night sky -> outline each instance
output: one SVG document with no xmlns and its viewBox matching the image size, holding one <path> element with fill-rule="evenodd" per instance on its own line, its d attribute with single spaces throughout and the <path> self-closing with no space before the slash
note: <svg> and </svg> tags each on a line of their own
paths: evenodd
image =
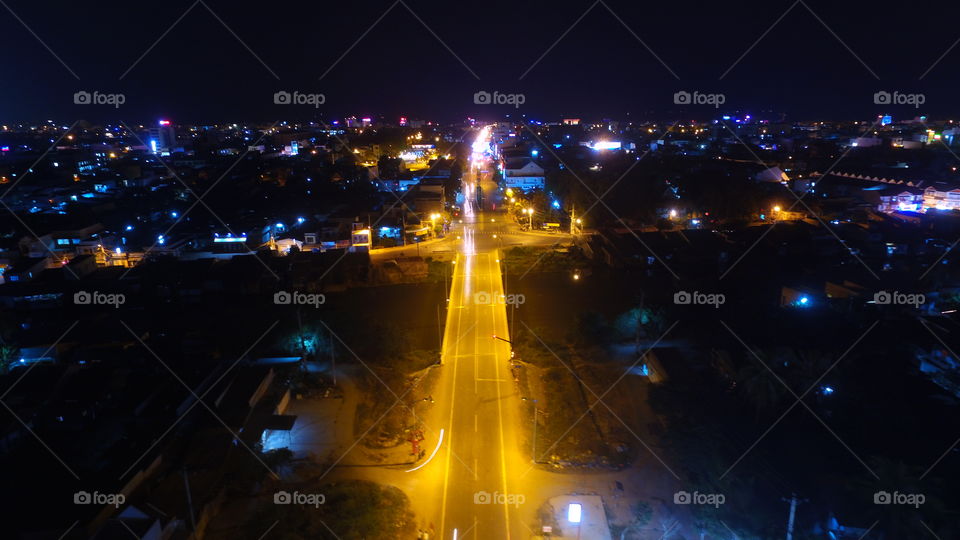
<svg viewBox="0 0 960 540">
<path fill-rule="evenodd" d="M 887 111 L 899 117 L 957 115 L 956 91 L 960 59 L 959 5 L 940 2 L 649 2 L 423 2 L 265 2 L 250 4 L 212 0 L 201 2 L 36 2 L 9 0 L 0 11 L 0 29 L 4 38 L 4 79 L 0 115 L 5 121 L 75 120 L 145 122 L 162 116 L 185 122 L 334 118 L 348 114 L 456 121 L 468 115 L 490 120 L 511 112 L 539 119 L 575 116 L 587 118 L 709 118 L 717 112 L 707 105 L 680 109 L 672 102 L 675 91 L 725 94 L 724 110 L 800 118 L 862 119 Z M 74 106 L 73 94 L 79 90 L 124 94 L 127 103 L 115 110 L 107 106 Z M 879 90 L 925 94 L 924 106 L 876 107 L 872 95 Z M 281 90 L 324 94 L 327 102 L 321 107 L 273 105 L 273 93 Z M 526 103 L 522 107 L 474 105 L 474 92 L 524 93 Z"/>
</svg>

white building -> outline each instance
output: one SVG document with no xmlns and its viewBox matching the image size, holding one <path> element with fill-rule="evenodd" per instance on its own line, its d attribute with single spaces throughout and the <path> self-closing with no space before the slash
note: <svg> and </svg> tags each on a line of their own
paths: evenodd
<svg viewBox="0 0 960 540">
<path fill-rule="evenodd" d="M 525 191 L 535 189 L 544 189 L 545 185 L 545 173 L 544 169 L 531 160 L 526 160 L 522 167 L 517 164 L 509 164 L 504 166 L 503 172 L 503 176 L 505 187 L 517 190 L 521 190 Z"/>
</svg>

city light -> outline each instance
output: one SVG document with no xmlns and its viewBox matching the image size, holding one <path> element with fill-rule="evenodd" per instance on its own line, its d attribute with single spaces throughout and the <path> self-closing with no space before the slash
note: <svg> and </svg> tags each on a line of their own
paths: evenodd
<svg viewBox="0 0 960 540">
<path fill-rule="evenodd" d="M 567 518 L 570 523 L 580 524 L 582 515 L 582 505 L 579 503 L 570 503 L 568 506 Z"/>
</svg>

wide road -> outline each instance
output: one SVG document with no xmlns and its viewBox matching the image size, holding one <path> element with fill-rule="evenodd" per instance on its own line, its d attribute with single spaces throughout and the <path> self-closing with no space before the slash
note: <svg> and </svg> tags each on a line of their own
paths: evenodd
<svg viewBox="0 0 960 540">
<path fill-rule="evenodd" d="M 518 475 L 530 469 L 529 457 L 520 450 L 519 399 L 510 371 L 510 349 L 507 316 L 499 257 L 504 214 L 484 214 L 478 211 L 471 198 L 477 179 L 472 166 L 464 178 L 464 223 L 456 229 L 456 254 L 442 352 L 442 374 L 436 386 L 436 408 L 428 422 L 432 427 L 444 429 L 444 438 L 435 455 L 416 474 L 421 475 L 418 490 L 430 503 L 431 511 L 425 520 L 433 525 L 435 539 L 527 539 L 531 534 L 527 520 L 519 515 L 527 498 L 517 480 Z"/>
</svg>

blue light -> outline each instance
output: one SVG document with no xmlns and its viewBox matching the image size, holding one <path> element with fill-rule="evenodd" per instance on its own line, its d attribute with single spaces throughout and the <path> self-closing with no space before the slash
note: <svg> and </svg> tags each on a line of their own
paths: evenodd
<svg viewBox="0 0 960 540">
<path fill-rule="evenodd" d="M 692 219 L 691 222 L 692 225 L 696 226 L 700 224 L 700 220 L 698 219 Z"/>
<path fill-rule="evenodd" d="M 798 301 L 799 306 L 807 306 L 809 303 L 809 298 L 806 296 L 801 296 Z"/>
<path fill-rule="evenodd" d="M 833 394 L 835 390 L 830 386 L 823 386 L 822 389 L 822 393 L 825 395 L 829 395 Z"/>
<path fill-rule="evenodd" d="M 555 200 L 554 202 L 553 200 L 552 206 L 557 209 L 561 208 L 560 207 L 560 202 Z"/>
<path fill-rule="evenodd" d="M 127 225 L 125 228 L 126 231 L 131 231 L 133 230 L 133 226 L 131 225 Z"/>
<path fill-rule="evenodd" d="M 305 218 L 301 217 L 298 217 L 297 219 L 297 223 L 299 224 L 303 224 L 305 222 Z"/>
<path fill-rule="evenodd" d="M 174 211 L 173 210 L 170 214 L 172 218 L 178 218 L 179 215 L 178 212 Z"/>
<path fill-rule="evenodd" d="M 531 155 L 535 157 L 538 156 L 539 152 L 538 150 L 534 149 L 533 151 L 532 149 Z"/>
<path fill-rule="evenodd" d="M 281 222 L 279 222 L 274 226 L 278 229 L 282 229 L 285 227 L 283 223 Z"/>
<path fill-rule="evenodd" d="M 159 235 L 157 239 L 158 244 L 160 245 L 164 245 L 165 243 L 165 239 L 164 235 Z"/>
</svg>

